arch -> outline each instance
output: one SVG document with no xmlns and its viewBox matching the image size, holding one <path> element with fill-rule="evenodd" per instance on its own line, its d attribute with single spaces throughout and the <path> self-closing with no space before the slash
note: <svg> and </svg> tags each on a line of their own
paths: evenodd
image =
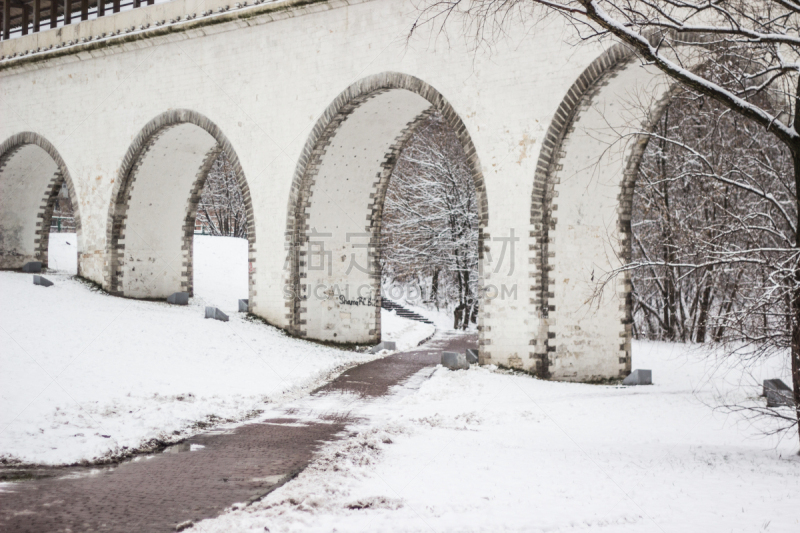
<svg viewBox="0 0 800 533">
<path fill-rule="evenodd" d="M 44 268 L 48 266 L 48 249 L 51 218 L 56 200 L 63 183 L 67 184 L 74 211 L 79 252 L 82 245 L 80 206 L 71 176 L 63 159 L 51 143 L 39 134 L 32 132 L 21 132 L 10 137 L 0 144 L 0 269 L 20 269 L 26 262 L 41 261 Z M 78 275 L 82 272 L 78 261 Z"/>
<path fill-rule="evenodd" d="M 131 144 L 125 156 L 112 192 L 112 201 L 109 208 L 106 239 L 108 260 L 105 273 L 105 286 L 112 294 L 142 299 L 163 299 L 175 292 L 193 293 L 193 240 L 196 212 L 210 167 L 221 151 L 225 151 L 234 169 L 247 211 L 249 262 L 249 293 L 251 308 L 255 308 L 255 224 L 250 191 L 236 152 L 221 130 L 208 118 L 192 110 L 177 109 L 163 113 L 146 124 Z"/>
<path fill-rule="evenodd" d="M 380 234 L 384 199 L 392 172 L 404 146 L 421 120 L 434 110 L 440 112 L 460 141 L 469 163 L 476 190 L 480 222 L 479 253 L 482 261 L 484 230 L 488 224 L 488 205 L 480 162 L 466 127 L 454 109 L 440 93 L 422 80 L 403 73 L 386 72 L 367 77 L 350 86 L 337 96 L 321 116 L 307 140 L 295 171 L 288 205 L 285 237 L 287 253 L 284 289 L 287 312 L 285 316 L 289 331 L 294 335 L 332 342 L 366 344 L 380 341 Z"/>
<path fill-rule="evenodd" d="M 636 176 L 649 137 L 641 132 L 650 131 L 659 119 L 675 85 L 653 67 L 640 64 L 632 50 L 623 44 L 617 44 L 599 56 L 578 78 L 562 101 L 547 131 L 535 172 L 530 221 L 537 246 L 531 259 L 536 297 L 532 302 L 541 324 L 530 343 L 536 347 L 534 371 L 541 377 L 583 381 L 596 381 L 627 375 L 631 369 L 631 282 L 628 274 L 616 280 L 615 286 L 604 291 L 594 312 L 587 303 L 591 296 L 587 290 L 598 276 L 631 257 L 631 209 Z M 625 102 L 634 98 L 631 91 L 645 87 L 637 107 Z"/>
</svg>

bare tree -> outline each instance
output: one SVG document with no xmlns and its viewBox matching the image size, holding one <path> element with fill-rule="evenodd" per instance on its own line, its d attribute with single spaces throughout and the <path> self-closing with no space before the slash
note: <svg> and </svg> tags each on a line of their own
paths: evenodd
<svg viewBox="0 0 800 533">
<path fill-rule="evenodd" d="M 53 205 L 53 211 L 51 219 L 50 232 L 55 232 L 59 233 L 64 232 L 75 232 L 76 228 L 73 209 L 67 184 L 64 182 L 61 187 Z"/>
<path fill-rule="evenodd" d="M 729 249 L 716 250 L 710 245 L 697 257 L 704 260 L 683 265 L 661 258 L 650 263 L 672 268 L 683 266 L 687 271 L 741 269 L 748 265 L 761 265 L 764 284 L 760 287 L 743 274 L 735 273 L 736 285 L 744 278 L 751 283 L 748 293 L 723 305 L 729 339 L 738 331 L 742 340 L 763 355 L 788 347 L 790 351 L 796 420 L 800 420 L 800 238 L 798 214 L 800 210 L 800 115 L 798 111 L 800 56 L 800 0 L 441 0 L 432 2 L 420 14 L 417 25 L 463 14 L 478 40 L 496 36 L 508 18 L 533 12 L 562 14 L 577 30 L 582 40 L 611 36 L 627 44 L 645 62 L 653 65 L 686 88 L 717 103 L 717 116 L 732 112 L 755 125 L 783 147 L 791 161 L 791 171 L 770 186 L 754 181 L 748 171 L 736 175 L 717 171 L 712 160 L 698 151 L 695 160 L 705 168 L 703 175 L 714 183 L 759 199 L 752 216 L 737 221 L 738 242 Z M 762 162 L 777 176 L 781 169 L 765 158 Z M 647 267 L 647 261 L 625 267 Z M 691 65 L 711 66 L 699 70 Z M 786 323 L 776 326 L 783 316 Z"/>
<path fill-rule="evenodd" d="M 474 322 L 477 309 L 476 297 L 478 274 L 478 219 L 475 188 L 464 151 L 455 135 L 439 113 L 434 113 L 422 122 L 404 149 L 396 165 L 386 194 L 382 223 L 382 274 L 385 281 L 421 285 L 428 299 L 436 305 L 455 305 L 455 327 L 466 328 L 470 321 Z"/>
<path fill-rule="evenodd" d="M 214 162 L 210 170 L 205 183 L 201 199 L 198 205 L 196 219 L 203 232 L 215 236 L 227 236 L 243 238 L 247 238 L 247 214 L 245 202 L 233 167 L 223 150 Z"/>
<path fill-rule="evenodd" d="M 705 342 L 727 340 L 738 344 L 745 335 L 761 347 L 788 347 L 786 329 L 789 311 L 784 298 L 771 307 L 753 307 L 747 303 L 771 285 L 769 262 L 778 259 L 774 252 L 763 250 L 762 256 L 768 264 L 740 260 L 729 253 L 733 250 L 762 247 L 768 242 L 773 247 L 792 247 L 793 232 L 787 221 L 758 191 L 766 191 L 788 212 L 793 206 L 790 153 L 764 129 L 737 114 L 725 113 L 721 105 L 689 90 L 680 90 L 674 96 L 653 132 L 641 162 L 634 195 L 632 230 L 632 257 L 628 267 L 637 267 L 632 271 L 634 328 L 637 336 L 658 339 Z M 781 336 L 764 344 L 763 339 L 779 331 Z M 731 182 L 747 184 L 754 190 L 732 186 Z M 727 263 L 719 263 L 725 256 L 732 259 Z M 731 330 L 732 321 L 741 325 Z M 742 313 L 751 315 L 746 321 Z"/>
</svg>

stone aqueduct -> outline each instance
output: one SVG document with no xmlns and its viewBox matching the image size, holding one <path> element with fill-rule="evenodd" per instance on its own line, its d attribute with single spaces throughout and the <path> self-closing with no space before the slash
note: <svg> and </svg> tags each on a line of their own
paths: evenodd
<svg viewBox="0 0 800 533">
<path fill-rule="evenodd" d="M 636 167 L 645 143 L 636 133 L 647 128 L 670 87 L 663 78 L 619 46 L 577 45 L 571 30 L 556 17 L 531 29 L 511 24 L 507 35 L 490 49 L 475 49 L 453 28 L 448 40 L 433 27 L 408 36 L 416 14 L 413 0 L 292 0 L 231 7 L 227 0 L 177 0 L 0 42 L 0 268 L 16 269 L 32 259 L 47 262 L 49 216 L 61 182 L 67 181 L 78 220 L 79 273 L 118 296 L 161 299 L 176 291 L 192 289 L 192 236 L 195 211 L 208 167 L 220 149 L 230 154 L 249 209 L 250 311 L 298 336 L 333 342 L 370 343 L 381 338 L 378 297 L 364 306 L 325 297 L 328 286 L 379 288 L 379 273 L 347 268 L 350 255 L 360 264 L 375 263 L 379 255 L 382 201 L 393 165 L 420 116 L 437 109 L 454 129 L 468 154 L 480 202 L 483 299 L 479 319 L 481 361 L 526 369 L 554 379 L 591 381 L 617 377 L 631 370 L 628 280 L 618 278 L 593 300 L 597 280 L 629 253 L 631 200 Z M 312 269 L 311 234 L 325 234 L 330 268 Z"/>
</svg>

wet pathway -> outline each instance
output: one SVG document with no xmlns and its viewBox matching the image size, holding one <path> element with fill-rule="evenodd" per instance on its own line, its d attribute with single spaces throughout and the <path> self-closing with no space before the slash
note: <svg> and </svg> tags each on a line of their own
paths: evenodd
<svg viewBox="0 0 800 533">
<path fill-rule="evenodd" d="M 232 504 L 259 499 L 306 467 L 321 444 L 345 436 L 349 413 L 324 407 L 326 396 L 353 395 L 354 399 L 367 399 L 385 395 L 389 389 L 426 367 L 439 363 L 441 350 L 461 351 L 477 347 L 477 337 L 473 335 L 440 335 L 418 349 L 397 354 L 352 368 L 304 400 L 305 406 L 323 405 L 315 420 L 293 418 L 292 409 L 285 409 L 278 417 L 241 425 L 233 429 L 213 431 L 195 436 L 158 454 L 144 456 L 110 467 L 79 467 L 55 469 L 57 476 L 5 485 L 0 493 L 0 531 L 19 533 L 72 532 L 164 532 L 180 530 L 181 525 L 216 516 Z"/>
</svg>

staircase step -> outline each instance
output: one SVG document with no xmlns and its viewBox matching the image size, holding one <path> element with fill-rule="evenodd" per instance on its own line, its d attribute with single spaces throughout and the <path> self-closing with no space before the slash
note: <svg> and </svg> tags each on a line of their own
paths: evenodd
<svg viewBox="0 0 800 533">
<path fill-rule="evenodd" d="M 391 311 L 395 311 L 398 316 L 427 324 L 433 325 L 433 322 L 414 312 L 409 310 L 393 301 L 383 298 L 381 302 L 381 308 Z"/>
</svg>

